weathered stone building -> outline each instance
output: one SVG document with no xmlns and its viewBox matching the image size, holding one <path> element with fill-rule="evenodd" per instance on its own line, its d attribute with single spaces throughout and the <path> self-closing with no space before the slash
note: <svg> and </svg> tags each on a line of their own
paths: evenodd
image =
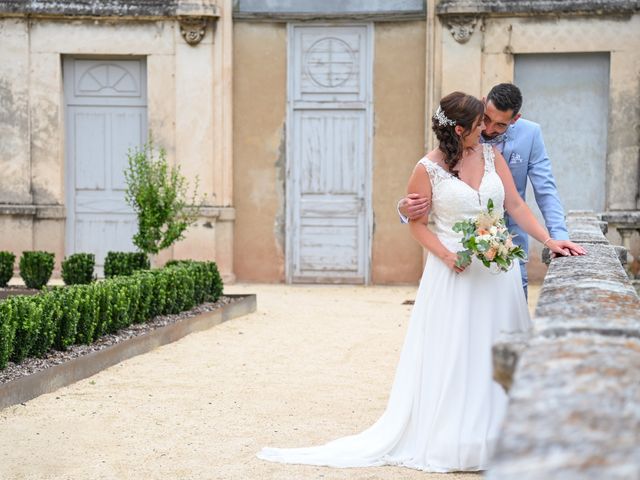
<svg viewBox="0 0 640 480">
<path fill-rule="evenodd" d="M 236 200 L 237 205 L 235 267 L 240 278 L 267 281 L 293 280 L 342 274 L 330 263 L 349 246 L 363 249 L 361 256 L 365 277 L 376 283 L 412 281 L 420 274 L 419 249 L 398 221 L 394 207 L 405 188 L 407 178 L 426 147 L 431 149 L 430 116 L 442 95 L 459 89 L 482 97 L 495 82 L 516 81 L 525 94 L 524 116 L 541 123 L 563 200 L 567 209 L 632 210 L 638 209 L 638 153 L 640 38 L 639 2 L 547 1 L 369 1 L 315 2 L 239 0 L 234 17 L 234 166 L 247 174 L 235 175 Z M 347 141 L 330 128 L 346 116 L 361 116 L 364 126 L 348 132 L 354 150 L 363 154 L 365 188 L 362 197 L 364 227 L 355 221 L 345 224 L 344 216 L 355 215 L 352 209 L 317 212 L 318 200 L 336 187 L 328 180 L 323 186 L 305 184 L 305 179 L 318 177 L 321 164 L 331 176 L 331 153 L 324 153 L 319 147 Z M 361 56 L 367 58 L 354 69 L 362 78 L 368 102 L 354 104 L 352 97 L 331 94 L 336 87 L 307 86 L 305 82 L 318 71 L 337 83 L 343 81 L 345 57 L 355 64 Z M 362 227 L 363 243 L 345 233 L 331 244 L 319 228 L 323 215 L 333 216 L 346 233 Z M 533 244 L 530 268 L 538 279 L 543 272 L 538 247 Z M 264 260 L 257 265 L 245 252 L 256 252 Z M 361 44 L 353 44 L 353 35 L 362 35 Z M 341 192 L 340 208 L 348 206 Z"/>
<path fill-rule="evenodd" d="M 302 281 L 396 283 L 417 281 L 421 270 L 421 250 L 398 221 L 395 206 L 415 163 L 432 144 L 429 119 L 441 95 L 459 89 L 482 97 L 495 82 L 516 81 L 526 97 L 522 115 L 541 124 L 566 209 L 592 209 L 618 215 L 625 240 L 637 257 L 640 247 L 633 218 L 639 208 L 640 42 L 640 1 L 405 0 L 220 0 L 27 2 L 0 0 L 0 164 L 4 173 L 0 187 L 1 250 L 47 249 L 61 257 L 75 251 L 125 249 L 133 223 L 120 201 L 125 147 L 145 139 L 148 128 L 190 178 L 198 175 L 209 205 L 186 239 L 161 256 L 215 258 L 227 278 L 265 282 Z M 530 268 L 534 275 L 543 272 L 534 244 Z M 620 242 L 616 228 L 611 230 L 612 241 Z"/>
<path fill-rule="evenodd" d="M 130 250 L 136 220 L 124 202 L 124 176 L 127 148 L 145 142 L 148 131 L 189 178 L 200 177 L 200 191 L 207 194 L 207 205 L 197 227 L 192 228 L 187 239 L 161 255 L 166 257 L 216 258 L 227 279 L 232 276 L 233 220 L 232 196 L 231 49 L 232 32 L 231 1 L 158 1 L 142 0 L 102 2 L 81 0 L 65 2 L 7 0 L 0 3 L 0 162 L 2 173 L 0 188 L 0 249 L 21 250 L 40 249 L 55 252 L 58 264 L 65 254 L 82 251 L 96 252 L 99 264 L 107 250 Z"/>
</svg>

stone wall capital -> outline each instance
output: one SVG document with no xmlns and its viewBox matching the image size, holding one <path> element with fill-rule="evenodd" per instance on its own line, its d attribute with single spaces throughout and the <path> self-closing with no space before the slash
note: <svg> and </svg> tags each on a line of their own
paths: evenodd
<svg viewBox="0 0 640 480">
<path fill-rule="evenodd" d="M 444 18 L 444 22 L 455 40 L 461 44 L 468 42 L 474 32 L 479 17 L 467 15 L 460 15 L 458 16 L 453 16 Z"/>
</svg>

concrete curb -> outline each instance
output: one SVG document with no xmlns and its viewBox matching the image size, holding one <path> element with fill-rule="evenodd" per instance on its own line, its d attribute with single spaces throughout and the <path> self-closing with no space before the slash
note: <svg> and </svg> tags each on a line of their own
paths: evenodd
<svg viewBox="0 0 640 480">
<path fill-rule="evenodd" d="M 175 341 L 191 333 L 208 329 L 225 321 L 256 311 L 257 302 L 255 293 L 247 295 L 225 295 L 225 296 L 239 299 L 234 302 L 227 304 L 216 310 L 185 319 L 113 345 L 102 350 L 85 355 L 21 378 L 0 385 L 0 410 L 9 406 L 25 402 L 43 394 L 49 393 L 95 374 L 126 359 L 148 352 L 158 347 Z"/>
</svg>

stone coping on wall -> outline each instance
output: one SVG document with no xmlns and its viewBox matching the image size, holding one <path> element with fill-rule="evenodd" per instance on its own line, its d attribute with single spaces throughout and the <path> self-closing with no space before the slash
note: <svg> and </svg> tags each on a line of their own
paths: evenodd
<svg viewBox="0 0 640 480">
<path fill-rule="evenodd" d="M 601 15 L 605 14 L 612 15 L 628 15 L 640 11 L 640 1 L 636 0 L 440 0 L 436 7 L 436 13 L 440 16 L 467 15 L 502 16 L 556 15 Z"/>
<path fill-rule="evenodd" d="M 390 21 L 425 19 L 426 15 L 425 0 L 284 0 L 234 0 L 233 19 L 260 21 L 282 22 L 300 20 L 344 19 L 367 21 L 367 20 Z"/>
<path fill-rule="evenodd" d="M 569 332 L 584 331 L 614 336 L 625 335 L 640 339 L 640 301 L 612 245 L 585 244 L 589 255 L 553 262 L 545 278 L 536 309 L 535 322 L 535 330 L 537 334 L 545 336 L 554 336 Z"/>
<path fill-rule="evenodd" d="M 576 211 L 572 211 L 572 213 L 566 220 L 568 229 L 571 231 L 571 236 L 572 240 L 578 243 L 591 244 L 597 244 L 610 245 L 605 235 L 608 230 L 608 223 L 600 218 L 605 218 L 608 214 L 600 214 L 596 218 L 592 212 Z M 624 265 L 627 263 L 627 249 L 622 246 L 612 246 L 620 262 Z M 549 250 L 545 248 L 542 253 L 542 262 L 549 265 L 551 259 Z"/>
<path fill-rule="evenodd" d="M 33 204 L 0 204 L 0 215 L 13 216 L 32 216 L 41 219 L 66 219 L 66 213 L 64 205 L 50 204 L 51 205 L 43 204 L 39 205 Z"/>
<path fill-rule="evenodd" d="M 633 210 L 629 211 L 608 211 L 600 214 L 599 217 L 604 221 L 616 225 L 623 226 L 627 226 L 631 228 L 636 228 L 640 229 L 640 210 Z"/>
<path fill-rule="evenodd" d="M 216 218 L 221 221 L 231 221 L 235 220 L 236 215 L 236 211 L 234 207 L 221 207 L 203 206 L 200 210 L 200 216 L 207 218 Z"/>
<path fill-rule="evenodd" d="M 177 322 L 161 327 L 139 336 L 133 337 L 101 350 L 84 355 L 27 376 L 0 385 L 0 409 L 27 401 L 45 393 L 49 393 L 95 374 L 126 359 L 148 352 L 158 347 L 178 340 L 188 334 L 208 329 L 225 321 L 257 311 L 256 294 L 228 295 L 224 296 L 236 298 L 234 302 L 224 305 L 213 311 L 182 319 Z"/>
<path fill-rule="evenodd" d="M 617 479 L 640 478 L 640 300 L 620 262 L 616 248 L 602 240 L 602 227 L 594 213 L 577 212 L 568 216 L 567 223 L 571 239 L 580 237 L 588 252 L 587 256 L 558 258 L 551 261 L 536 308 L 532 335 L 506 337 L 494 346 L 494 378 L 509 390 L 510 402 L 492 464 L 487 479 L 531 480 L 536 479 Z"/>
<path fill-rule="evenodd" d="M 154 19 L 178 17 L 220 17 L 219 8 L 213 0 L 76 0 L 69 1 L 49 0 L 0 0 L 0 16 L 87 17 L 114 17 L 125 18 Z"/>
<path fill-rule="evenodd" d="M 590 480 L 623 480 L 640 478 L 640 444 L 638 440 L 640 428 L 640 339 L 621 336 L 606 336 L 587 333 L 572 333 L 559 337 L 536 337 L 520 358 L 515 384 L 511 390 L 508 411 L 493 462 L 486 476 L 487 480 Z"/>
<path fill-rule="evenodd" d="M 64 205 L 16 204 L 0 204 L 0 216 L 30 216 L 39 219 L 66 219 L 66 210 Z M 200 209 L 200 217 L 217 219 L 220 221 L 231 221 L 235 220 L 236 213 L 234 207 L 221 207 L 204 205 Z"/>
</svg>

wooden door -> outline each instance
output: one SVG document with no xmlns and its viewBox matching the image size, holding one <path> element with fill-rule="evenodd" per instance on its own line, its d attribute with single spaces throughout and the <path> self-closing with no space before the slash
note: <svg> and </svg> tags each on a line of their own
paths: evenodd
<svg viewBox="0 0 640 480">
<path fill-rule="evenodd" d="M 63 66 L 66 115 L 67 211 L 66 254 L 81 252 L 96 254 L 97 273 L 101 274 L 105 256 L 108 251 L 134 251 L 132 238 L 136 231 L 136 218 L 132 210 L 125 202 L 125 184 L 124 171 L 128 162 L 127 153 L 130 148 L 142 145 L 146 139 L 147 121 L 146 77 L 144 60 L 137 59 L 127 60 L 65 58 Z"/>
<path fill-rule="evenodd" d="M 371 25 L 338 26 L 316 25 L 291 25 L 289 29 L 289 51 L 287 211 L 287 281 L 292 282 L 327 282 L 368 283 L 370 250 L 371 94 Z"/>
<path fill-rule="evenodd" d="M 515 56 L 515 83 L 521 89 L 523 96 L 522 116 L 541 125 L 545 145 L 553 166 L 553 172 L 565 210 L 593 210 L 599 212 L 605 209 L 607 143 L 609 106 L 609 53 L 553 53 L 549 54 L 524 54 Z M 529 184 L 528 200 L 531 207 L 538 210 Z"/>
</svg>

